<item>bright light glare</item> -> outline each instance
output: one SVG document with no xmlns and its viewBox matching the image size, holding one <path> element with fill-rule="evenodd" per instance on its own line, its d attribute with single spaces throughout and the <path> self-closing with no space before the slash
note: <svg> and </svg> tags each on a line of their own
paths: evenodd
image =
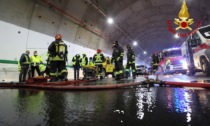
<svg viewBox="0 0 210 126">
<path fill-rule="evenodd" d="M 187 69 L 188 67 L 188 65 L 186 61 L 184 60 L 179 61 L 183 64 L 182 65 L 183 69 Z"/>
<path fill-rule="evenodd" d="M 174 38 L 178 39 L 179 37 L 177 33 L 176 35 L 175 33 Z"/>
<path fill-rule="evenodd" d="M 147 54 L 146 50 L 145 52 L 144 50 L 144 54 Z"/>
<path fill-rule="evenodd" d="M 134 46 L 137 46 L 137 42 L 135 40 L 133 43 Z"/>
<path fill-rule="evenodd" d="M 107 20 L 107 21 L 109 24 L 113 24 L 114 21 L 113 18 L 109 17 Z"/>
</svg>

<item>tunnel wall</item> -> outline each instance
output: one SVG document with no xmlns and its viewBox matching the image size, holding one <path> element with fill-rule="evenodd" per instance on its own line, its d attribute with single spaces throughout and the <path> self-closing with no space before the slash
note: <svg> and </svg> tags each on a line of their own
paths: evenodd
<svg viewBox="0 0 210 126">
<path fill-rule="evenodd" d="M 30 50 L 32 56 L 34 50 L 38 50 L 38 54 L 42 56 L 44 62 L 46 63 L 46 57 L 47 49 L 49 45 L 54 39 L 54 35 L 58 33 L 62 34 L 64 42 L 67 44 L 69 53 L 68 58 L 68 62 L 69 78 L 73 78 L 71 64 L 72 57 L 76 54 L 86 53 L 88 57 L 93 56 L 96 52 L 96 48 L 101 48 L 105 55 L 106 56 L 110 56 L 111 52 L 112 52 L 110 44 L 107 44 L 107 40 L 95 34 L 76 24 L 70 20 L 66 17 L 41 4 L 38 4 L 32 0 L 0 0 L 0 24 L 1 42 L 0 51 L 1 49 L 0 58 L 0 80 L 9 81 L 17 81 L 18 76 L 17 63 L 22 53 L 26 52 L 26 49 Z"/>
</svg>

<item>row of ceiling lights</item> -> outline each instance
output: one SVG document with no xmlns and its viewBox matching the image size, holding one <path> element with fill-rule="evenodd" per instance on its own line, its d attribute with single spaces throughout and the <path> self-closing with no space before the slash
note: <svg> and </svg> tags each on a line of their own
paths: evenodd
<svg viewBox="0 0 210 126">
<path fill-rule="evenodd" d="M 109 17 L 107 19 L 107 23 L 111 25 L 115 22 L 114 21 L 113 18 Z M 133 41 L 133 46 L 137 46 L 138 45 L 137 41 Z M 142 52 L 145 54 L 147 54 L 147 52 L 145 51 Z M 142 50 L 141 47 L 140 49 Z"/>
</svg>

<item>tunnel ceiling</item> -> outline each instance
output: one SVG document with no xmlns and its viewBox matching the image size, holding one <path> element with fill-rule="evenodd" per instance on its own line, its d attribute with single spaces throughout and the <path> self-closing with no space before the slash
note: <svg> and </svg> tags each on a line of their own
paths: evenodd
<svg viewBox="0 0 210 126">
<path fill-rule="evenodd" d="M 183 0 L 48 0 L 48 2 L 52 3 L 58 7 L 63 9 L 65 12 L 74 16 L 81 21 L 92 26 L 95 29 L 100 30 L 104 33 L 108 35 L 110 39 L 110 42 L 117 39 L 124 48 L 128 43 L 132 44 L 133 39 L 138 42 L 138 46 L 132 48 L 136 51 L 140 57 L 143 50 L 148 52 L 148 54 L 162 50 L 162 49 L 174 46 L 180 46 L 182 42 L 187 38 L 182 36 L 180 39 L 175 39 L 172 33 L 168 31 L 168 26 L 167 21 L 171 20 L 172 27 L 175 29 L 177 26 L 173 23 L 175 18 L 179 18 L 178 15 L 182 5 Z M 194 19 L 194 23 L 190 26 L 194 29 L 197 25 L 199 20 L 202 20 L 202 25 L 210 23 L 208 19 L 210 15 L 210 10 L 209 6 L 210 4 L 210 0 L 186 0 L 187 5 L 190 17 Z M 111 26 L 106 23 L 106 17 L 110 16 L 114 18 L 115 24 Z M 186 30 L 178 30 L 177 32 L 183 33 L 191 31 L 184 29 Z M 34 0 L 42 5 L 45 0 L 40 0 L 42 1 Z M 66 14 L 63 15 L 66 16 Z"/>
</svg>

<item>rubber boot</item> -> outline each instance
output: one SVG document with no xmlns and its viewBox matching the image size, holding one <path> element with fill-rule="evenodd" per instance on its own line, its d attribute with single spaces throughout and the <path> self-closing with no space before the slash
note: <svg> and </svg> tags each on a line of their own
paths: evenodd
<svg viewBox="0 0 210 126">
<path fill-rule="evenodd" d="M 128 72 L 126 72 L 126 74 L 125 78 L 128 79 Z"/>
<path fill-rule="evenodd" d="M 119 74 L 115 76 L 115 80 L 120 80 L 119 75 Z"/>
<path fill-rule="evenodd" d="M 136 73 L 133 73 L 133 79 L 136 79 Z"/>
</svg>

